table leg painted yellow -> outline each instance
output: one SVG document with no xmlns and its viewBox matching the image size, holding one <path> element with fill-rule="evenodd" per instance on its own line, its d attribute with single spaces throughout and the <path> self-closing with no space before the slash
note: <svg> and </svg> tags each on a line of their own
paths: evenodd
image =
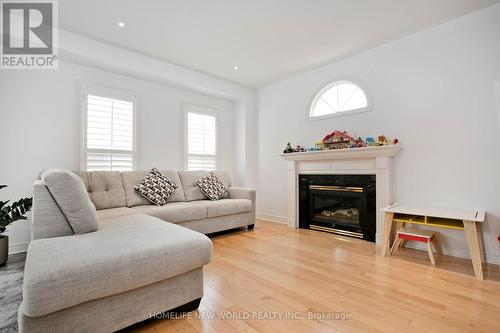
<svg viewBox="0 0 500 333">
<path fill-rule="evenodd" d="M 385 212 L 384 219 L 384 228 L 382 241 L 381 248 L 381 255 L 385 257 L 387 253 L 389 246 L 390 239 L 393 220 L 394 213 L 389 212 Z"/>
<path fill-rule="evenodd" d="M 481 236 L 477 233 L 480 232 L 479 226 L 476 226 L 476 223 L 472 221 L 463 221 L 464 229 L 469 249 L 469 252 L 471 256 L 473 267 L 476 279 L 483 280 L 482 259 L 482 251 L 481 247 L 482 245 L 480 242 Z"/>
</svg>

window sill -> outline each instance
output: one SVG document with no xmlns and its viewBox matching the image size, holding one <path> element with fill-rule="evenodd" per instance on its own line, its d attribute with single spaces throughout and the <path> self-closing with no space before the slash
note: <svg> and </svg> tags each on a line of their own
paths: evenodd
<svg viewBox="0 0 500 333">
<path fill-rule="evenodd" d="M 371 108 L 362 108 L 364 109 L 359 109 L 346 111 L 338 112 L 325 115 L 312 117 L 308 115 L 306 120 L 309 121 L 313 121 L 331 118 L 334 118 L 346 116 L 354 114 L 370 112 L 372 111 Z"/>
</svg>

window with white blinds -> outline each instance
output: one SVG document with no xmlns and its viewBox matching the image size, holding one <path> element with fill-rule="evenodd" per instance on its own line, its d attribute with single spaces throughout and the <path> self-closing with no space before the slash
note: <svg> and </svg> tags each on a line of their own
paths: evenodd
<svg viewBox="0 0 500 333">
<path fill-rule="evenodd" d="M 187 170 L 215 170 L 217 167 L 217 121 L 216 116 L 193 112 L 190 112 L 188 106 L 186 117 L 187 124 L 186 128 L 187 132 Z"/>
<path fill-rule="evenodd" d="M 88 171 L 126 171 L 133 170 L 134 166 L 134 106 L 133 97 L 129 100 L 116 99 L 92 94 L 84 94 L 85 102 L 85 118 L 84 161 L 84 168 Z"/>
</svg>

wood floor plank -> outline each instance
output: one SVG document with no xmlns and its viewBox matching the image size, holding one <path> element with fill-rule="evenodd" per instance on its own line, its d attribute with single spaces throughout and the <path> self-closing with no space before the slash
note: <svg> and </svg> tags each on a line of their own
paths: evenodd
<svg viewBox="0 0 500 333">
<path fill-rule="evenodd" d="M 245 333 L 268 332 L 354 332 L 500 332 L 500 267 L 486 264 L 484 281 L 475 280 L 470 260 L 436 255 L 436 267 L 431 266 L 426 252 L 401 248 L 396 256 L 384 257 L 377 255 L 378 249 L 373 243 L 312 230 L 290 229 L 285 225 L 258 220 L 254 231 L 237 231 L 212 237 L 214 248 L 213 261 L 204 268 L 205 295 L 198 310 L 187 318 L 152 320 L 133 326 L 129 331 L 157 333 L 184 332 L 232 332 Z"/>
</svg>

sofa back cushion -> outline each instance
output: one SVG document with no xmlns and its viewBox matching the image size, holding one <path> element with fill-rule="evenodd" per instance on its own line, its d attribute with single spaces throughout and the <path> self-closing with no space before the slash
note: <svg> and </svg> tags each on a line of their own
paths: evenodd
<svg viewBox="0 0 500 333">
<path fill-rule="evenodd" d="M 67 170 L 53 169 L 49 169 L 42 172 L 41 176 L 41 180 L 47 187 L 50 193 L 56 202 L 75 234 L 83 234 L 97 230 L 97 214 L 94 206 L 89 197 L 82 179 L 72 172 Z"/>
<path fill-rule="evenodd" d="M 198 170 L 196 171 L 179 171 L 179 175 L 181 180 L 184 191 L 185 201 L 204 200 L 208 199 L 207 197 L 201 190 L 197 184 L 197 181 L 209 174 L 209 171 Z M 230 178 L 227 172 L 221 171 L 215 171 L 216 176 L 222 181 L 227 188 L 231 186 Z M 229 197 L 227 191 L 223 198 Z"/>
<path fill-rule="evenodd" d="M 127 207 L 132 207 L 142 205 L 148 205 L 152 203 L 146 199 L 135 191 L 134 186 L 138 185 L 143 178 L 150 172 L 146 171 L 126 171 L 121 173 L 124 189 L 125 190 L 126 204 Z M 162 174 L 174 182 L 178 187 L 172 194 L 168 199 L 167 202 L 174 202 L 185 201 L 184 192 L 180 178 L 177 171 L 165 170 L 159 170 Z"/>
<path fill-rule="evenodd" d="M 67 236 L 75 234 L 70 226 L 66 218 L 46 186 L 41 180 L 36 180 L 34 186 L 33 197 L 32 220 L 31 235 L 33 240 L 44 238 Z"/>
<path fill-rule="evenodd" d="M 81 177 L 88 193 L 97 210 L 98 210 L 122 207 L 126 207 L 126 202 L 125 191 L 122 180 L 122 177 L 119 171 L 92 171 L 90 172 L 74 172 Z"/>
</svg>

